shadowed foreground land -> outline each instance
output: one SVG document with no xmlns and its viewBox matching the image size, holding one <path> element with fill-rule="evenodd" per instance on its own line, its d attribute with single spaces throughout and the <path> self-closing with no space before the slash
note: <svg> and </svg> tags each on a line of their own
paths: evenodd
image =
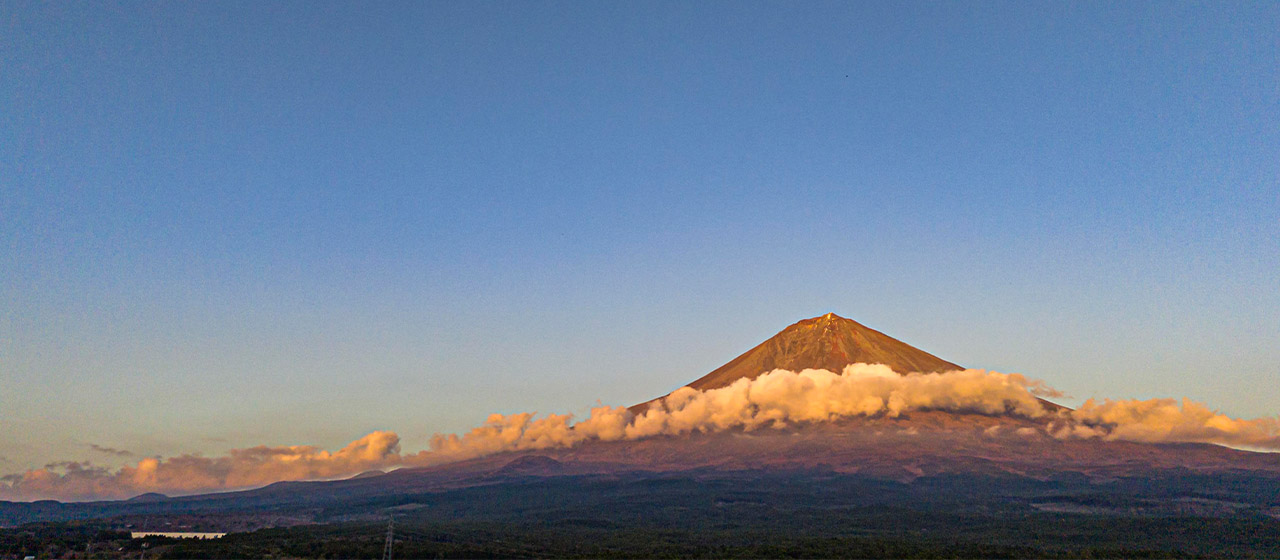
<svg viewBox="0 0 1280 560">
<path fill-rule="evenodd" d="M 514 479 L 465 489 L 309 504 L 302 512 L 316 524 L 234 533 L 216 541 L 185 541 L 158 538 L 123 542 L 108 530 L 141 521 L 138 517 L 24 526 L 0 530 L 0 554 L 74 557 L 95 540 L 95 557 L 138 557 L 145 541 L 147 557 L 172 558 L 273 557 L 380 558 L 388 515 L 396 515 L 396 558 L 435 557 L 1274 557 L 1280 556 L 1280 482 L 1251 476 L 1176 474 L 1098 484 L 1083 481 L 951 476 L 927 477 L 908 483 L 815 471 L 796 472 L 684 473 L 680 476 L 645 474 Z"/>
</svg>

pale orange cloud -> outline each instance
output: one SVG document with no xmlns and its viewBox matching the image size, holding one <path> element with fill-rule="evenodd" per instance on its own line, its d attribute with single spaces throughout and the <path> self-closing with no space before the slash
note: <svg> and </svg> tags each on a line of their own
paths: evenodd
<svg viewBox="0 0 1280 560">
<path fill-rule="evenodd" d="M 506 451 L 568 447 L 590 439 L 607 441 L 742 428 L 749 430 L 788 423 L 825 421 L 841 417 L 879 415 L 897 416 L 913 410 L 942 410 L 987 414 L 1010 414 L 1034 418 L 1048 414 L 1035 395 L 1049 390 L 1040 383 L 1020 375 L 973 370 L 936 374 L 898 375 L 885 365 L 851 364 L 840 375 L 826 370 L 772 371 L 753 380 L 741 379 L 726 387 L 702 391 L 686 387 L 674 392 L 637 417 L 622 407 L 597 407 L 588 418 L 575 424 L 571 415 L 550 415 L 539 419 L 530 413 L 490 416 L 485 424 L 462 435 L 438 434 L 431 439 L 431 451 L 413 458 L 419 464 L 474 457 Z"/>
<path fill-rule="evenodd" d="M 331 478 L 399 464 L 399 438 L 394 432 L 378 431 L 369 434 L 332 453 L 313 446 L 258 447 L 234 450 L 221 457 L 183 455 L 166 459 L 144 458 L 136 464 L 113 472 L 84 463 L 64 462 L 5 477 L 0 484 L 0 498 L 21 500 L 49 498 L 76 500 L 115 498 L 125 498 L 145 492 L 179 494 L 260 486 L 278 481 Z"/>
<path fill-rule="evenodd" d="M 1184 399 L 1119 400 L 1115 401 L 1107 399 L 1100 402 L 1090 399 L 1076 410 L 1063 415 L 1062 421 L 1052 425 L 1051 434 L 1061 438 L 1095 438 L 1144 442 L 1196 442 L 1280 450 L 1280 418 L 1236 419 L 1209 408 L 1203 404 Z"/>
</svg>

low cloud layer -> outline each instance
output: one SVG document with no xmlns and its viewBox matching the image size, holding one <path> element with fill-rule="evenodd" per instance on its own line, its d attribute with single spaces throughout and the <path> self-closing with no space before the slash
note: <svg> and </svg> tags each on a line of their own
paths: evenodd
<svg viewBox="0 0 1280 560">
<path fill-rule="evenodd" d="M 30 499 L 51 498 L 75 500 L 130 497 L 146 491 L 179 494 L 260 486 L 277 481 L 343 477 L 371 469 L 437 464 L 511 451 L 564 448 L 595 440 L 608 441 L 736 429 L 751 430 L 856 416 L 898 417 L 914 411 L 938 410 L 965 414 L 1004 415 L 1040 420 L 1042 428 L 1022 428 L 1062 438 L 1090 438 L 1147 442 L 1200 442 L 1280 451 L 1280 418 L 1233 419 L 1198 403 L 1168 399 L 1087 402 L 1077 410 L 1051 410 L 1037 397 L 1061 395 L 1038 381 L 1019 375 L 978 370 L 900 375 L 883 365 L 852 364 L 839 374 L 824 370 L 772 371 L 753 380 L 741 379 L 726 387 L 704 391 L 683 387 L 636 416 L 624 407 L 596 407 L 585 420 L 575 421 L 573 415 L 494 414 L 482 425 L 464 434 L 433 435 L 428 450 L 401 456 L 398 436 L 391 432 L 373 432 L 332 453 L 312 446 L 262 447 L 235 450 L 215 459 L 190 454 L 166 459 L 150 458 L 113 472 L 84 462 L 63 462 L 0 478 L 0 499 Z"/>
<path fill-rule="evenodd" d="M 260 486 L 279 481 L 331 478 L 371 469 L 400 464 L 399 438 L 394 432 L 372 432 L 333 453 L 311 446 L 257 447 L 233 450 L 223 457 L 210 458 L 194 455 L 184 455 L 167 459 L 147 458 L 130 467 L 125 467 L 113 472 L 86 462 L 59 462 L 23 473 L 0 477 L 0 499 L 23 500 L 51 498 L 67 500 L 126 498 L 145 492 L 156 492 L 180 494 Z"/>
<path fill-rule="evenodd" d="M 622 407 L 595 407 L 588 418 L 575 424 L 571 415 L 550 415 L 540 418 L 530 413 L 490 416 L 485 424 L 466 433 L 433 436 L 429 450 L 411 458 L 417 464 L 453 461 L 501 452 L 569 447 L 588 440 L 610 441 L 733 429 L 755 430 L 772 426 L 824 421 L 853 416 L 894 416 L 929 410 L 1039 419 L 1042 428 L 1021 428 L 1063 439 L 1095 439 L 1161 443 L 1209 443 L 1266 450 L 1280 450 L 1280 418 L 1235 419 L 1193 401 L 1168 399 L 1086 401 L 1078 410 L 1052 410 L 1039 397 L 1063 396 L 1041 382 L 1019 375 L 977 370 L 956 371 L 943 374 L 897 374 L 885 365 L 851 364 L 840 375 L 826 370 L 772 371 L 753 380 L 741 379 L 726 387 L 704 391 L 682 387 L 637 416 Z"/>
<path fill-rule="evenodd" d="M 455 460 L 501 452 L 571 446 L 586 440 L 608 441 L 739 428 L 751 430 L 773 425 L 830 420 L 845 416 L 898 415 L 915 410 L 943 410 L 966 413 L 997 414 L 1039 417 L 1047 413 L 1035 394 L 1051 392 L 1043 384 L 1015 374 L 968 370 L 948 373 L 899 375 L 884 365 L 851 364 L 840 375 L 826 370 L 774 371 L 750 380 L 743 378 L 726 387 L 701 391 L 684 386 L 636 416 L 623 407 L 595 407 L 588 418 L 574 425 L 571 415 L 550 415 L 540 419 L 531 414 L 491 415 L 484 425 L 462 435 L 436 435 L 430 444 L 433 458 Z"/>
<path fill-rule="evenodd" d="M 1210 443 L 1270 450 L 1280 450 L 1280 418 L 1234 419 L 1202 404 L 1185 399 L 1119 400 L 1104 400 L 1100 403 L 1090 399 L 1076 410 L 1061 415 L 1061 420 L 1050 425 L 1049 432 L 1059 438 L 1095 438 L 1153 443 L 1186 442 Z"/>
</svg>

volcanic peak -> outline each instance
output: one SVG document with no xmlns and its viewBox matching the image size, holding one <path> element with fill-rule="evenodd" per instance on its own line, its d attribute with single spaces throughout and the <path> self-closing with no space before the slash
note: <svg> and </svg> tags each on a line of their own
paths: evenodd
<svg viewBox="0 0 1280 560">
<path fill-rule="evenodd" d="M 830 313 L 800 321 L 703 377 L 689 384 L 693 389 L 706 390 L 727 386 L 740 378 L 753 379 L 776 368 L 797 371 L 805 369 L 825 369 L 839 373 L 848 365 L 854 363 L 884 364 L 900 374 L 913 372 L 934 373 L 965 369 L 960 366 L 913 347 L 850 319 Z"/>
<path fill-rule="evenodd" d="M 740 378 L 752 379 L 776 369 L 799 371 L 806 369 L 824 369 L 837 373 L 842 372 L 845 366 L 855 363 L 883 364 L 900 374 L 915 372 L 932 373 L 961 370 L 965 368 L 913 347 L 850 319 L 828 313 L 821 316 L 803 320 L 789 326 L 774 336 L 706 375 L 687 385 L 692 388 L 704 391 L 728 386 Z M 653 400 L 630 407 L 633 412 L 642 412 Z"/>
</svg>

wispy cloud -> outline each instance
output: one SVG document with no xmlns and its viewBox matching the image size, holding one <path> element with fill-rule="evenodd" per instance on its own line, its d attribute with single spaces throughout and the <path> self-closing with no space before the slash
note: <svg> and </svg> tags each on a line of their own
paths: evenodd
<svg viewBox="0 0 1280 560">
<path fill-rule="evenodd" d="M 44 468 L 50 470 L 61 469 L 69 471 L 82 470 L 92 468 L 90 461 L 60 461 L 56 462 L 52 462 L 45 465 Z"/>
<path fill-rule="evenodd" d="M 113 448 L 92 443 L 88 443 L 87 446 L 93 451 L 105 454 L 123 457 L 133 456 L 134 454 L 127 450 Z"/>
</svg>

